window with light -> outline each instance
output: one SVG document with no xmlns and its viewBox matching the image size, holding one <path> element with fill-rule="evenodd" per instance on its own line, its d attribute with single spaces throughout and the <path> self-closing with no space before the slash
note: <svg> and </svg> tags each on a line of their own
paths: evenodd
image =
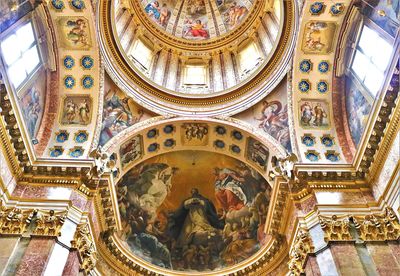
<svg viewBox="0 0 400 276">
<path fill-rule="evenodd" d="M 39 51 L 32 24 L 31 22 L 30 22 L 23 25 L 14 31 L 4 39 L 1 42 L 1 49 L 2 55 L 6 68 L 8 77 L 16 90 L 24 84 L 40 65 L 40 60 Z"/>
<path fill-rule="evenodd" d="M 185 66 L 184 79 L 184 84 L 187 85 L 205 85 L 207 82 L 207 77 L 206 75 L 207 71 L 205 66 L 201 65 L 187 65 Z"/>
<path fill-rule="evenodd" d="M 153 51 L 144 43 L 140 40 L 137 40 L 131 52 L 131 55 L 135 61 L 139 63 L 145 70 L 149 70 L 151 65 L 153 55 Z"/>
<path fill-rule="evenodd" d="M 238 56 L 239 58 L 239 63 L 242 74 L 244 75 L 250 72 L 257 67 L 258 64 L 262 61 L 262 57 L 261 57 L 256 45 L 253 41 L 245 47 L 240 51 Z"/>
<path fill-rule="evenodd" d="M 368 91 L 369 91 L 374 98 L 381 88 L 385 78 L 385 74 L 391 59 L 393 48 L 392 44 L 380 36 L 376 31 L 365 25 L 364 25 L 362 29 L 359 41 L 355 53 L 351 69 Z"/>
</svg>

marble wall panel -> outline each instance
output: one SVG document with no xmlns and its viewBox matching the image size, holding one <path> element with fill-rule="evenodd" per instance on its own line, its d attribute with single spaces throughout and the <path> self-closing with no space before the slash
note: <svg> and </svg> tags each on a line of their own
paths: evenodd
<svg viewBox="0 0 400 276">
<path fill-rule="evenodd" d="M 330 248 L 337 268 L 340 275 L 364 275 L 365 273 L 362 264 L 355 247 L 353 243 L 333 243 Z"/>
<path fill-rule="evenodd" d="M 39 237 L 33 237 L 30 241 L 27 247 L 20 263 L 18 267 L 15 276 L 37 275 L 41 275 L 45 271 L 48 260 L 56 240 L 52 239 Z"/>
<path fill-rule="evenodd" d="M 3 237 L 1 238 L 0 239 L 0 245 L 1 243 L 0 250 L 0 275 L 5 272 L 7 265 L 9 262 L 16 247 L 17 247 L 19 238 L 17 237 Z"/>
<path fill-rule="evenodd" d="M 64 200 L 68 200 L 72 191 L 72 188 L 55 187 L 35 186 L 18 184 L 14 190 L 11 196 L 18 197 L 22 197 L 26 199 L 39 199 Z"/>
<path fill-rule="evenodd" d="M 375 264 L 378 274 L 387 276 L 396 275 L 400 275 L 400 264 L 393 254 L 391 248 L 385 243 L 367 243 L 367 249 Z"/>
</svg>

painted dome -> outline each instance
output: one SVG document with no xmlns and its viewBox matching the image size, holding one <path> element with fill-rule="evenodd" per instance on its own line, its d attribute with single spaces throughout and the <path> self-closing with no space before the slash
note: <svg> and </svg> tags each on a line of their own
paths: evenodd
<svg viewBox="0 0 400 276">
<path fill-rule="evenodd" d="M 235 114 L 265 97 L 274 88 L 284 75 L 294 46 L 292 32 L 295 27 L 294 1 L 269 0 L 115 0 L 101 2 L 100 9 L 101 16 L 99 24 L 105 63 L 111 76 L 122 90 L 133 96 L 140 104 L 157 113 L 194 115 L 207 114 Z"/>
<path fill-rule="evenodd" d="M 180 38 L 191 40 L 205 40 L 214 38 L 228 33 L 240 25 L 248 15 L 253 6 L 253 0 L 144 0 L 140 2 L 145 12 L 151 20 L 168 33 Z"/>
</svg>

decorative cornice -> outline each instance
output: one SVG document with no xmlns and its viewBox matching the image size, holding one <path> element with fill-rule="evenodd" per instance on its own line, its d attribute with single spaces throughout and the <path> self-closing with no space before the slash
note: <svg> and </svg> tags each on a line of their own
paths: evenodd
<svg viewBox="0 0 400 276">
<path fill-rule="evenodd" d="M 335 241 L 339 241 L 360 240 L 365 242 L 368 241 L 395 241 L 400 239 L 400 227 L 399 220 L 391 207 L 386 207 L 383 212 L 364 215 L 345 215 L 339 216 L 333 215 L 330 217 L 319 215 L 318 216 L 321 227 L 324 232 L 324 238 L 326 242 Z M 355 229 L 357 231 L 351 231 L 351 228 Z"/>
<path fill-rule="evenodd" d="M 36 210 L 22 210 L 16 207 L 6 207 L 2 201 L 0 201 L 0 235 L 20 235 L 24 233 L 27 229 L 36 213 Z"/>
<path fill-rule="evenodd" d="M 77 250 L 80 264 L 80 270 L 84 272 L 85 275 L 89 275 L 94 268 L 96 264 L 97 260 L 97 256 L 95 244 L 93 240 L 92 236 L 90 232 L 90 228 L 88 223 L 84 223 L 79 225 L 78 225 L 73 239 L 71 242 L 71 247 Z"/>
</svg>

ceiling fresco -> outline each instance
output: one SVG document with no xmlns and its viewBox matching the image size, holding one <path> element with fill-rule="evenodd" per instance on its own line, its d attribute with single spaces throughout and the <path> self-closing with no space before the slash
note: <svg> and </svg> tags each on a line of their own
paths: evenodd
<svg viewBox="0 0 400 276">
<path fill-rule="evenodd" d="M 253 4 L 251 0 L 241 0 L 237 1 L 229 0 L 225 1 L 217 0 L 165 0 L 161 1 L 155 0 L 143 0 L 141 3 L 145 12 L 157 25 L 173 35 L 190 40 L 205 40 L 222 34 L 227 33 L 237 27 L 246 17 Z"/>
<path fill-rule="evenodd" d="M 157 156 L 147 160 L 129 170 L 117 184 L 117 196 L 123 229 L 121 238 L 136 257 L 163 268 L 180 271 L 217 271 L 246 260 L 261 248 L 265 238 L 264 227 L 270 199 L 271 188 L 261 175 L 244 163 L 224 155 L 201 151 L 178 151 Z"/>
<path fill-rule="evenodd" d="M 226 275 L 231 276 L 308 274 L 306 263 L 326 249 L 330 251 L 337 240 L 322 241 L 329 225 L 341 221 L 345 237 L 353 223 L 345 213 L 351 208 L 366 215 L 365 221 L 370 222 L 376 212 L 394 202 L 398 214 L 399 142 L 400 109 L 398 97 L 400 69 L 398 63 L 400 44 L 399 1 L 239 0 L 0 0 L 0 212 L 16 216 L 25 242 L 32 232 L 29 224 L 39 222 L 39 236 L 52 236 L 44 239 L 48 246 L 49 264 L 54 267 L 63 261 L 56 251 L 62 247 L 66 263 L 85 275 L 140 275 L 155 276 Z M 390 42 L 393 52 L 382 74 L 382 85 L 373 95 L 364 80 L 351 71 L 356 50 L 364 51 L 359 44 L 363 23 L 378 31 L 376 37 Z M 48 235 L 47 229 L 56 216 L 62 236 Z M 7 216 L 0 217 L 0 225 L 10 225 Z M 36 56 L 27 59 L 29 49 L 35 49 Z M 33 69 L 28 73 L 29 62 L 38 60 Z M 0 245 L 4 238 L 4 229 L 0 228 Z M 5 239 L 18 243 L 20 239 L 12 232 L 14 239 Z M 47 208 L 45 218 L 37 208 Z M 390 231 L 386 218 L 378 216 Z M 396 218 L 388 213 L 390 221 L 398 223 Z M 28 247 L 23 250 L 46 247 Z"/>
</svg>

